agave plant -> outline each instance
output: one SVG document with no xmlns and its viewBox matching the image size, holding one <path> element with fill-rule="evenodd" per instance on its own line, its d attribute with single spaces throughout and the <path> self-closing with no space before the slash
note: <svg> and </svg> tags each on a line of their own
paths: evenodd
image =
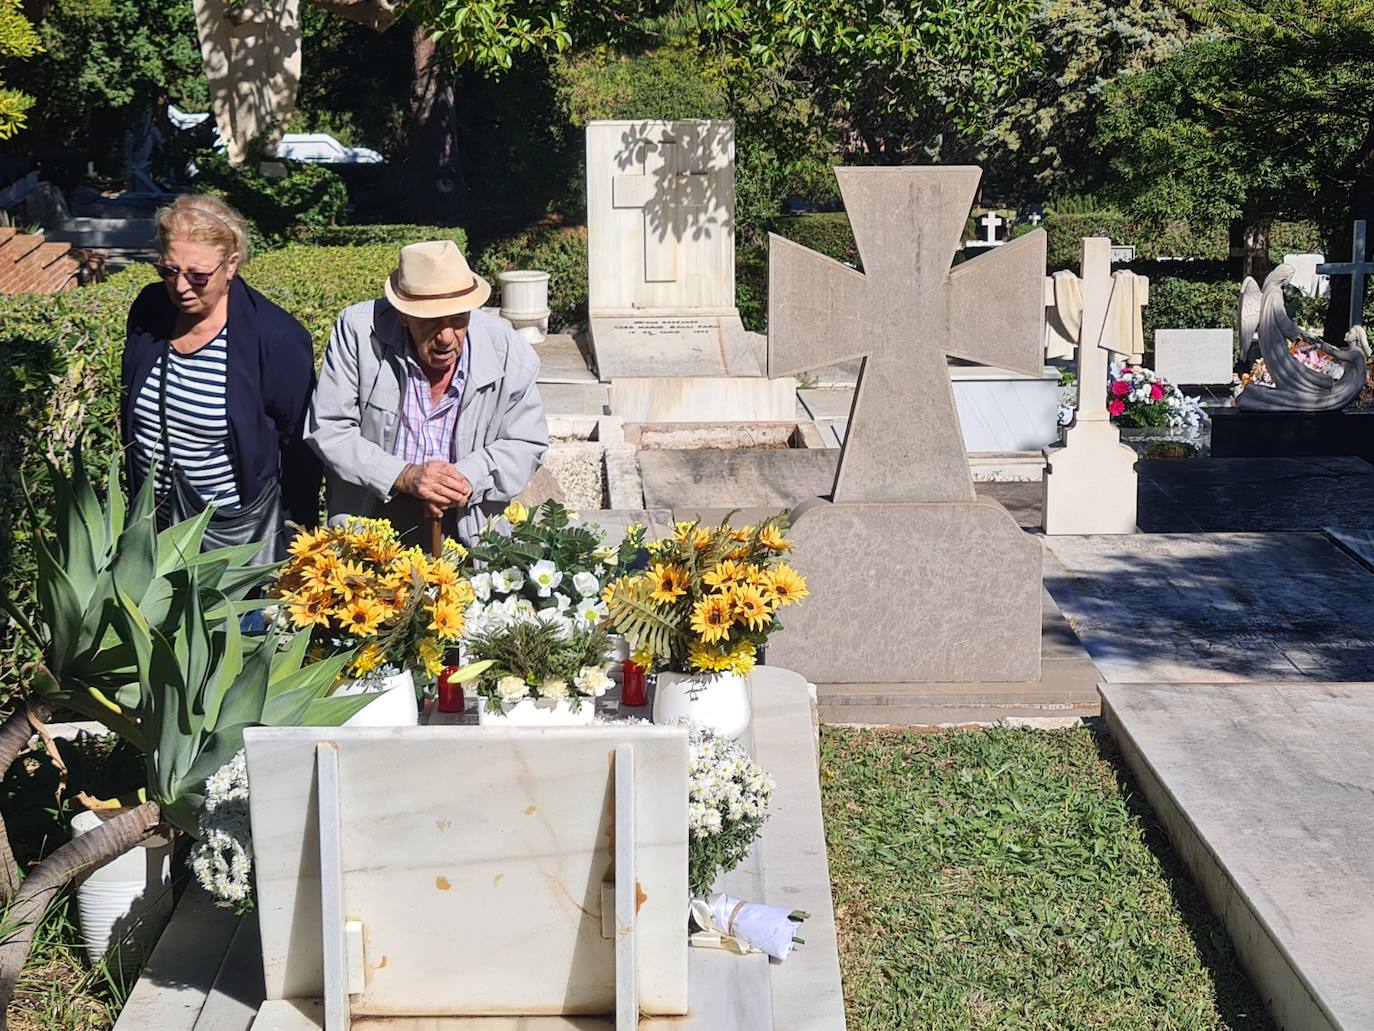
<svg viewBox="0 0 1374 1031">
<path fill-rule="evenodd" d="M 146 623 L 171 637 L 189 597 L 221 599 L 223 617 L 252 606 L 244 599 L 272 570 L 248 564 L 258 549 L 256 544 L 201 553 L 201 543 L 211 512 L 157 532 L 151 476 L 127 510 L 118 480 L 119 458 L 112 460 L 106 479 L 106 502 L 102 505 L 87 475 L 78 444 L 70 478 L 49 464 L 54 497 L 52 541 L 42 532 L 29 501 L 37 569 L 35 621 L 31 622 L 9 598 L 0 603 L 42 654 L 30 684 L 30 692 L 45 701 L 99 721 L 145 752 L 149 743 L 133 711 L 139 696 L 132 649 L 114 625 L 117 593 L 135 605 Z"/>
</svg>

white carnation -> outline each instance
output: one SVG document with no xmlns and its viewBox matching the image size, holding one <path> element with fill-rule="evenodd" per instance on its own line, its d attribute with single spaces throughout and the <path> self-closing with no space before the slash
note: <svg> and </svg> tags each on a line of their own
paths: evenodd
<svg viewBox="0 0 1374 1031">
<path fill-rule="evenodd" d="M 564 679 L 557 677 L 548 677 L 540 684 L 539 691 L 542 696 L 551 699 L 564 699 L 568 697 L 568 684 Z"/>
<path fill-rule="evenodd" d="M 597 667 L 588 666 L 579 671 L 575 679 L 575 686 L 582 695 L 593 697 L 601 697 L 614 683 L 604 671 Z"/>
<path fill-rule="evenodd" d="M 469 582 L 473 590 L 477 601 L 485 603 L 490 600 L 493 587 L 493 578 L 490 572 L 481 572 L 469 578 Z"/>
<path fill-rule="evenodd" d="M 496 693 L 503 701 L 512 702 L 525 697 L 528 692 L 528 686 L 523 679 L 513 676 L 501 677 L 496 686 Z"/>
</svg>

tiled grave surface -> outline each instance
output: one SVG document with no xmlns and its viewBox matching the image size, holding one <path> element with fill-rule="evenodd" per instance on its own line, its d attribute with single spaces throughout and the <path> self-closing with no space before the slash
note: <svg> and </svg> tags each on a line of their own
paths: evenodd
<svg viewBox="0 0 1374 1031">
<path fill-rule="evenodd" d="M 1353 681 L 1374 679 L 1374 576 L 1319 533 L 1152 535 L 1046 538 L 1045 584 L 1107 682 L 1142 683 L 1268 680 Z"/>
<path fill-rule="evenodd" d="M 1374 529 L 1349 529 L 1341 527 L 1327 527 L 1325 533 L 1336 545 L 1367 568 L 1374 572 Z"/>
<path fill-rule="evenodd" d="M 1317 1031 L 1374 1027 L 1374 866 L 1368 858 L 1374 826 L 1374 684 L 1177 684 L 1105 685 L 1102 690 L 1104 716 L 1147 801 L 1225 925 L 1241 962 L 1281 1027 Z"/>
<path fill-rule="evenodd" d="M 587 353 L 580 347 L 577 339 L 567 334 L 549 334 L 542 343 L 534 346 L 540 360 L 539 383 L 544 384 L 596 384 L 596 378 L 591 372 Z"/>
</svg>

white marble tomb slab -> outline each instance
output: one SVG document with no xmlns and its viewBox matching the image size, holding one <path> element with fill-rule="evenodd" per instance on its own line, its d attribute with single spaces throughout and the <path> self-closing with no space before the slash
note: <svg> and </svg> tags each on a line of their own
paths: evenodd
<svg viewBox="0 0 1374 1031">
<path fill-rule="evenodd" d="M 628 423 L 707 423 L 714 422 L 787 423 L 796 421 L 796 380 L 790 377 L 773 380 L 756 377 L 626 378 L 612 379 L 610 390 L 611 411 Z"/>
<path fill-rule="evenodd" d="M 636 755 L 637 880 L 642 901 L 636 927 L 640 1005 L 645 1013 L 680 1014 L 687 1008 L 687 951 L 682 927 L 687 903 L 687 742 L 681 728 L 252 728 L 245 734 L 267 1000 L 317 999 L 324 994 L 315 749 L 321 741 L 338 744 L 344 917 L 363 924 L 365 987 L 349 999 L 353 1016 L 611 1013 L 615 1004 L 614 941 L 602 935 L 602 884 L 612 879 L 613 754 L 617 742 L 632 741 Z"/>
<path fill-rule="evenodd" d="M 628 377 L 763 377 L 762 347 L 755 342 L 733 310 L 714 313 L 655 311 L 651 312 L 591 313 L 590 331 L 599 379 L 606 381 Z"/>
<path fill-rule="evenodd" d="M 1155 359 L 1154 370 L 1172 383 L 1195 385 L 1228 384 L 1233 380 L 1233 331 L 1229 329 L 1158 329 L 1154 335 Z"/>
<path fill-rule="evenodd" d="M 692 120 L 670 121 L 639 120 L 635 121 L 591 121 L 586 129 L 589 301 L 590 311 L 648 309 L 733 309 L 735 305 L 734 198 L 734 124 L 728 121 Z"/>
</svg>

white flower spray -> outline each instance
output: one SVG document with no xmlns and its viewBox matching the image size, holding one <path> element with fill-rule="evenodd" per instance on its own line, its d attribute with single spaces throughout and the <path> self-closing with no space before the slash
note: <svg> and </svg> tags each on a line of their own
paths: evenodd
<svg viewBox="0 0 1374 1031">
<path fill-rule="evenodd" d="M 249 786 L 244 752 L 240 750 L 232 759 L 207 779 L 205 805 L 199 817 L 199 839 L 191 849 L 190 864 L 196 878 L 218 905 L 241 914 L 252 910 L 255 905 L 252 840 L 249 810 Z"/>
</svg>

